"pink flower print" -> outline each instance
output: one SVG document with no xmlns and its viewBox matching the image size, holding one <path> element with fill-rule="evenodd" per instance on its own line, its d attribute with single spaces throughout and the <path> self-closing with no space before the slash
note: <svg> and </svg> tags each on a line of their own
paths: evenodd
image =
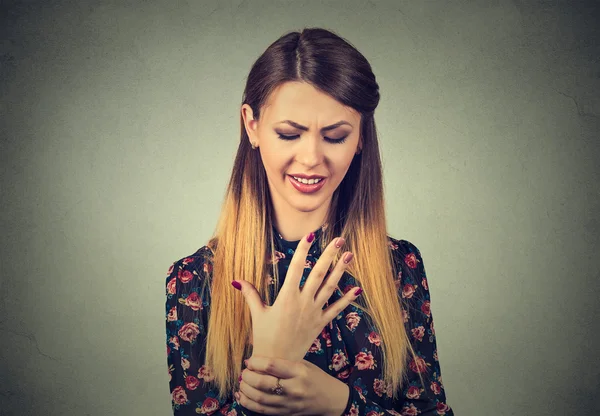
<svg viewBox="0 0 600 416">
<path fill-rule="evenodd" d="M 423 390 L 417 386 L 413 385 L 408 388 L 408 390 L 406 396 L 409 399 L 419 399 Z"/>
<path fill-rule="evenodd" d="M 404 285 L 402 293 L 402 298 L 408 298 L 406 299 L 412 298 L 413 295 L 416 290 L 417 286 L 416 285 L 412 285 L 407 283 L 407 284 Z"/>
<path fill-rule="evenodd" d="M 392 241 L 388 239 L 388 245 L 390 249 L 395 250 L 398 248 L 398 245 L 396 244 Z"/>
<path fill-rule="evenodd" d="M 427 371 L 427 364 L 424 359 L 418 356 L 410 362 L 409 367 L 413 372 L 419 373 L 423 373 Z"/>
<path fill-rule="evenodd" d="M 377 332 L 373 331 L 369 334 L 368 338 L 369 342 L 374 345 L 379 346 L 381 345 L 381 340 L 380 336 Z"/>
<path fill-rule="evenodd" d="M 177 321 L 177 312 L 176 307 L 172 307 L 169 311 L 167 317 L 167 321 L 171 322 L 176 321 Z"/>
<path fill-rule="evenodd" d="M 201 408 L 200 409 L 196 409 L 196 412 L 202 414 L 211 414 L 218 410 L 219 408 L 219 401 L 212 397 L 207 397 L 202 404 Z M 200 410 L 200 412 L 197 411 Z"/>
<path fill-rule="evenodd" d="M 186 370 L 190 367 L 190 363 L 188 359 L 182 357 L 181 360 L 181 365 L 183 370 Z"/>
<path fill-rule="evenodd" d="M 185 305 L 189 307 L 193 310 L 196 311 L 203 309 L 202 307 L 201 300 L 197 292 L 191 292 L 185 300 Z"/>
<path fill-rule="evenodd" d="M 430 388 L 435 395 L 439 395 L 441 392 L 441 387 L 438 382 L 434 381 L 432 381 L 430 385 Z"/>
<path fill-rule="evenodd" d="M 321 350 L 321 343 L 319 338 L 316 338 L 313 342 L 311 346 L 308 351 L 309 353 L 313 353 Z"/>
<path fill-rule="evenodd" d="M 166 289 L 167 287 L 167 293 L 172 295 L 176 293 L 176 277 L 173 277 L 167 284 Z"/>
<path fill-rule="evenodd" d="M 360 351 L 355 357 L 355 365 L 359 370 L 374 369 L 376 366 L 373 355 L 372 355 L 371 351 L 366 352 Z"/>
<path fill-rule="evenodd" d="M 185 341 L 189 342 L 193 342 L 196 338 L 199 333 L 199 328 L 197 324 L 192 322 L 188 322 L 182 326 L 179 330 L 178 333 L 179 337 Z"/>
<path fill-rule="evenodd" d="M 351 312 L 346 315 L 346 326 L 352 331 L 355 329 L 361 320 L 361 318 L 358 314 L 357 312 Z"/>
<path fill-rule="evenodd" d="M 448 410 L 449 410 L 449 406 L 442 402 L 438 402 L 436 406 L 436 410 L 437 414 L 441 416 L 445 415 Z"/>
<path fill-rule="evenodd" d="M 406 406 L 402 408 L 402 412 L 401 415 L 404 416 L 416 416 L 419 412 L 419 410 L 411 403 L 408 407 Z"/>
<path fill-rule="evenodd" d="M 188 401 L 186 392 L 182 386 L 178 386 L 173 390 L 172 395 L 172 399 L 175 404 L 184 404 Z"/>
<path fill-rule="evenodd" d="M 198 371 L 198 377 L 199 379 L 203 379 L 205 382 L 209 382 L 213 380 L 214 378 L 214 374 L 212 370 L 209 366 L 205 365 L 203 365 Z"/>
<path fill-rule="evenodd" d="M 193 274 L 188 270 L 180 270 L 177 277 L 178 277 L 181 282 L 185 284 L 192 280 L 193 276 Z"/>
<path fill-rule="evenodd" d="M 422 278 L 422 285 L 426 291 L 427 289 L 428 291 L 428 282 L 426 278 L 424 278 L 426 277 Z"/>
<path fill-rule="evenodd" d="M 189 390 L 195 390 L 198 386 L 200 383 L 198 379 L 192 375 L 188 375 L 185 379 L 186 384 L 186 388 Z"/>
<path fill-rule="evenodd" d="M 182 262 L 184 266 L 192 262 L 193 262 L 194 258 L 192 257 L 187 257 L 183 259 Z"/>
<path fill-rule="evenodd" d="M 425 328 L 421 325 L 411 330 L 413 338 L 421 342 L 425 333 Z"/>
<path fill-rule="evenodd" d="M 167 276 L 171 275 L 172 272 L 175 264 L 174 262 L 169 268 L 167 272 Z"/>
<path fill-rule="evenodd" d="M 339 371 L 342 368 L 348 364 L 348 360 L 346 356 L 343 352 L 338 352 L 340 353 L 334 353 L 332 357 L 332 366 L 335 371 Z"/>
<path fill-rule="evenodd" d="M 414 253 L 410 253 L 405 256 L 404 261 L 407 266 L 413 269 L 417 268 L 417 264 L 419 261 Z"/>
<path fill-rule="evenodd" d="M 385 381 L 377 378 L 375 378 L 373 385 L 373 391 L 380 397 L 382 397 L 383 393 L 386 392 L 387 388 Z"/>
<path fill-rule="evenodd" d="M 431 313 L 430 308 L 430 302 L 428 299 L 426 302 L 425 300 L 421 306 L 421 311 L 428 317 L 430 317 Z"/>
<path fill-rule="evenodd" d="M 203 265 L 203 271 L 205 274 L 209 274 L 211 273 L 213 269 L 213 265 L 211 263 L 205 262 Z"/>
</svg>

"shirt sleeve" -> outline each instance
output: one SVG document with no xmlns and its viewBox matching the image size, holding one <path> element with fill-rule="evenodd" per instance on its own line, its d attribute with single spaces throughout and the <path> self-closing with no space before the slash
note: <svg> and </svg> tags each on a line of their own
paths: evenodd
<svg viewBox="0 0 600 416">
<path fill-rule="evenodd" d="M 348 382 L 350 392 L 346 408 L 341 415 L 358 416 L 377 414 L 435 416 L 454 416 L 454 412 L 446 403 L 446 399 L 437 352 L 437 346 L 431 309 L 431 300 L 423 260 L 419 250 L 411 243 L 405 240 L 391 240 L 390 244 L 398 265 L 398 276 L 396 280 L 399 294 L 406 303 L 408 310 L 403 307 L 404 324 L 416 354 L 416 358 L 410 357 L 408 363 L 408 382 L 403 384 L 398 400 L 385 399 L 386 395 L 380 390 L 385 390 L 381 380 L 373 380 L 371 386 L 364 383 L 372 380 L 356 379 L 362 376 L 361 371 L 353 371 Z M 425 386 L 420 382 L 419 373 L 423 376 Z M 375 394 L 376 385 L 380 394 Z"/>
<path fill-rule="evenodd" d="M 219 401 L 216 389 L 207 383 L 213 379 L 210 368 L 204 364 L 208 318 L 209 297 L 207 289 L 201 293 L 203 279 L 207 278 L 212 270 L 212 263 L 206 260 L 204 256 L 192 256 L 176 261 L 169 269 L 166 280 L 166 336 L 167 360 L 173 415 L 176 416 L 224 414 L 253 416 L 259 414 L 245 408 L 236 401 L 231 391 L 224 400 Z"/>
</svg>

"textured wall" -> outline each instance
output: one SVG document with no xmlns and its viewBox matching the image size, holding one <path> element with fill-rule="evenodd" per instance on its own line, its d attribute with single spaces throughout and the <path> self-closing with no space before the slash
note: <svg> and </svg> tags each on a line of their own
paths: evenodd
<svg viewBox="0 0 600 416">
<path fill-rule="evenodd" d="M 598 331 L 600 199 L 600 40 L 598 7 L 583 1 L 402 1 L 237 1 L 215 2 L 110 2 L 2 1 L 0 29 L 1 246 L 0 271 L 0 414 L 4 416 L 40 415 L 168 415 L 170 408 L 164 339 L 164 281 L 169 264 L 203 246 L 213 230 L 239 138 L 239 106 L 245 78 L 253 61 L 271 42 L 288 30 L 317 25 L 334 30 L 358 47 L 372 63 L 383 97 L 376 116 L 384 162 L 390 235 L 412 241 L 422 252 L 429 279 L 442 374 L 449 403 L 459 415 L 575 415 L 600 413 L 597 397 L 600 369 Z"/>
</svg>

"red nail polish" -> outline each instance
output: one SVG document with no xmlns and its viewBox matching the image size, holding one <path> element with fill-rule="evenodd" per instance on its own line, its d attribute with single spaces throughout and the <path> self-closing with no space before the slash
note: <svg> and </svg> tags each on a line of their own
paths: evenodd
<svg viewBox="0 0 600 416">
<path fill-rule="evenodd" d="M 311 243 L 314 239 L 315 236 L 313 232 L 311 232 L 307 237 L 307 242 Z"/>
<path fill-rule="evenodd" d="M 242 288 L 240 283 L 234 280 L 234 281 L 231 282 L 232 286 L 238 290 L 242 290 L 240 289 Z"/>
<path fill-rule="evenodd" d="M 238 379 L 238 382 L 241 382 L 242 380 L 242 375 L 240 375 Z"/>
<path fill-rule="evenodd" d="M 360 295 L 363 291 L 363 289 L 361 288 L 359 288 L 355 290 L 355 296 L 356 296 Z"/>
</svg>

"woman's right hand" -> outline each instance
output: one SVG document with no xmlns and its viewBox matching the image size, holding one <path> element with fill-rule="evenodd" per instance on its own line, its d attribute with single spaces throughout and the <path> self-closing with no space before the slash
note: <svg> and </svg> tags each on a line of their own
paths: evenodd
<svg viewBox="0 0 600 416">
<path fill-rule="evenodd" d="M 343 297 L 323 310 L 326 301 L 330 298 L 347 266 L 343 259 L 352 260 L 352 253 L 347 252 L 342 256 L 333 270 L 327 275 L 334 256 L 345 242 L 341 237 L 333 240 L 326 248 L 311 271 L 302 289 L 300 285 L 306 262 L 306 258 L 311 245 L 306 236 L 300 241 L 292 258 L 283 284 L 274 304 L 270 306 L 265 305 L 255 287 L 248 281 L 233 281 L 241 283 L 241 291 L 249 306 L 252 318 L 253 355 L 281 358 L 289 360 L 301 360 L 324 327 L 357 298 L 356 289 L 348 291 Z M 339 242 L 339 248 L 334 244 Z"/>
</svg>

